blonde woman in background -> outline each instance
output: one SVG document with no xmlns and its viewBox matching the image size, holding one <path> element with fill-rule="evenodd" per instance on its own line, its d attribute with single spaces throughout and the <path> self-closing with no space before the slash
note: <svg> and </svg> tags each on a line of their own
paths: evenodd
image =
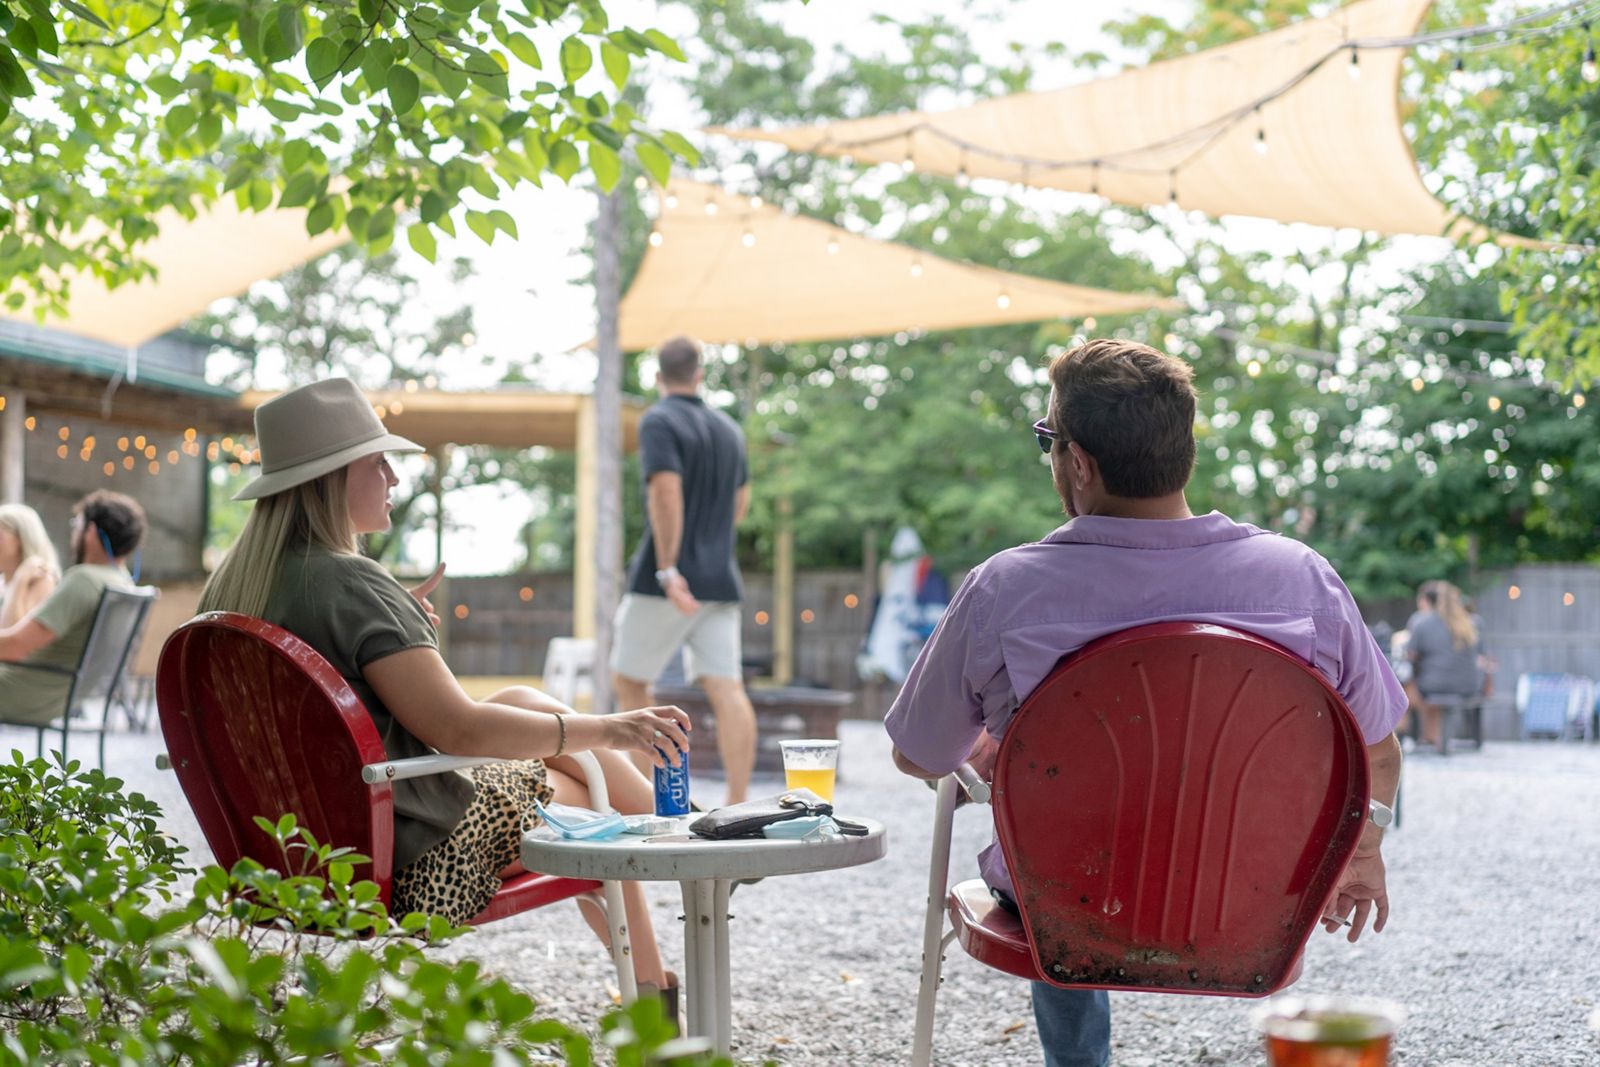
<svg viewBox="0 0 1600 1067">
<path fill-rule="evenodd" d="M 18 504 L 0 505 L 0 581 L 0 630 L 13 626 L 49 597 L 59 582 L 61 574 L 58 557 L 39 516 L 32 508 Z"/>
<path fill-rule="evenodd" d="M 1439 697 L 1472 697 L 1482 692 L 1483 678 L 1479 664 L 1482 648 L 1478 625 L 1465 606 L 1459 589 L 1448 581 L 1435 580 L 1424 583 L 1419 589 L 1416 612 L 1408 622 L 1409 640 L 1406 654 L 1413 667 L 1412 678 L 1404 684 L 1412 706 L 1420 715 L 1420 734 L 1423 743 L 1438 746 L 1441 742 L 1442 711 L 1437 702 Z"/>
</svg>

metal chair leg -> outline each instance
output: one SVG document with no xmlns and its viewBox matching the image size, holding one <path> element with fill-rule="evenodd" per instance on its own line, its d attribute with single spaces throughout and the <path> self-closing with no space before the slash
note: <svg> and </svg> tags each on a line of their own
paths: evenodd
<svg viewBox="0 0 1600 1067">
<path fill-rule="evenodd" d="M 948 940 L 943 935 L 945 898 L 948 891 L 948 870 L 954 814 L 959 784 L 954 775 L 940 779 L 937 789 L 922 951 L 922 965 L 911 1060 L 912 1067 L 928 1067 L 930 1061 L 937 992 L 940 984 L 943 949 Z"/>
</svg>

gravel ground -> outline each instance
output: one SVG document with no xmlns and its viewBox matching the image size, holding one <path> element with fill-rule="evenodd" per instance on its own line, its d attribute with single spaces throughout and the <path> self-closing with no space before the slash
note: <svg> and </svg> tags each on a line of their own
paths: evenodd
<svg viewBox="0 0 1600 1067">
<path fill-rule="evenodd" d="M 1505 742 L 1444 758 L 1420 753 L 1407 759 L 1404 825 L 1385 842 L 1395 910 L 1387 931 L 1353 946 L 1338 938 L 1314 933 L 1299 990 L 1307 992 L 1370 992 L 1396 999 L 1409 1009 L 1394 1061 L 1409 1066 L 1573 1067 L 1600 1064 L 1600 1034 L 1592 1024 L 1600 991 L 1600 745 Z M 905 1063 L 911 1040 L 932 794 L 893 771 L 881 727 L 852 721 L 842 727 L 844 763 L 839 792 L 841 814 L 867 814 L 890 827 L 889 857 L 866 867 L 804 877 L 776 878 L 740 889 L 734 898 L 731 945 L 737 1058 L 820 1067 Z M 588 1025 L 610 1002 L 609 962 L 570 905 L 558 905 L 502 922 L 441 951 L 475 956 L 541 998 L 547 1011 L 575 1025 Z M 1224 998 L 1113 994 L 1115 1067 L 1258 1064 L 1264 1061 L 1248 1021 L 1253 1002 Z M 1026 984 L 979 966 L 952 948 L 939 1004 L 935 1060 L 948 1067 L 1040 1063 Z M 110 740 L 107 769 L 162 804 L 172 831 L 203 863 L 211 858 L 172 776 L 153 770 L 158 736 L 117 736 Z M 650 887 L 657 931 L 670 967 L 681 969 L 680 905 L 675 884 Z M 975 876 L 974 855 L 988 837 L 983 810 L 964 810 L 958 815 L 953 876 Z M 0 739 L 33 751 L 33 734 L 0 729 Z M 720 782 L 700 780 L 695 790 L 703 799 L 720 800 Z M 757 783 L 757 793 L 782 788 L 776 780 Z"/>
</svg>

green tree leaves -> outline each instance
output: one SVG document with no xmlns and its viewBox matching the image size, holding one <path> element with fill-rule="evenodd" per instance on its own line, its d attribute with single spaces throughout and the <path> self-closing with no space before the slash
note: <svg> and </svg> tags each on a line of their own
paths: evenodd
<svg viewBox="0 0 1600 1067">
<path fill-rule="evenodd" d="M 517 184 L 553 176 L 572 182 L 588 167 L 607 189 L 618 180 L 621 154 L 635 143 L 648 144 L 651 171 L 665 175 L 663 156 L 694 157 L 687 143 L 646 128 L 614 99 L 644 55 L 681 56 L 673 41 L 656 32 L 612 27 L 600 0 L 506 6 L 483 1 L 321 0 L 267 5 L 211 0 L 185 6 L 0 0 L 0 190 L 27 209 L 0 215 L 0 295 L 10 305 L 60 309 L 72 275 L 92 271 L 114 284 L 141 274 L 136 245 L 151 232 L 147 222 L 168 207 L 188 214 L 228 190 L 250 209 L 304 205 L 313 232 L 344 228 L 374 251 L 387 246 L 400 219 L 453 233 L 471 195 L 493 200 Z M 561 83 L 538 79 L 542 59 L 529 33 L 558 20 L 570 31 L 560 44 Z M 591 74 L 598 54 L 607 79 L 602 89 Z M 506 227 L 476 226 L 492 237 Z"/>
</svg>

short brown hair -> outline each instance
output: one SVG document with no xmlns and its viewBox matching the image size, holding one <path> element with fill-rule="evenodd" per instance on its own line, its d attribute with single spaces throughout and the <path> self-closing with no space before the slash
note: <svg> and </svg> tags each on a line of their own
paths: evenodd
<svg viewBox="0 0 1600 1067">
<path fill-rule="evenodd" d="M 141 506 L 129 496 L 107 490 L 95 490 L 74 504 L 74 513 L 82 516 L 86 522 L 92 522 L 107 539 L 113 557 L 119 558 L 130 554 L 142 544 L 147 528 L 146 515 Z"/>
<path fill-rule="evenodd" d="M 1060 437 L 1058 448 L 1073 441 L 1096 460 L 1107 492 L 1123 498 L 1153 498 L 1183 490 L 1192 472 L 1196 454 L 1194 431 L 1196 400 L 1191 366 L 1141 343 L 1115 339 L 1096 339 L 1054 357 L 1048 371 L 1054 391 L 1049 421 Z"/>
<path fill-rule="evenodd" d="M 680 336 L 670 339 L 659 347 L 657 354 L 659 380 L 671 385 L 691 385 L 701 364 L 700 346 L 689 338 Z"/>
</svg>

